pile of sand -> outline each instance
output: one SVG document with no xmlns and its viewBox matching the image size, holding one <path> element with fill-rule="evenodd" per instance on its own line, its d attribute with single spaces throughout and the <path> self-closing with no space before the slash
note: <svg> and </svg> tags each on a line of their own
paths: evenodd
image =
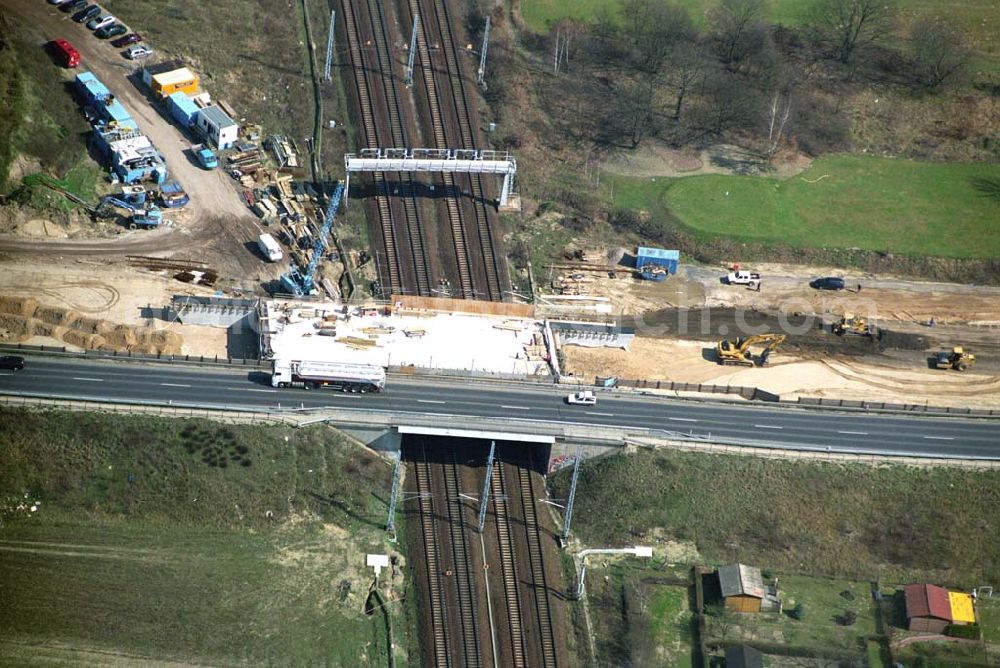
<svg viewBox="0 0 1000 668">
<path fill-rule="evenodd" d="M 181 353 L 183 339 L 177 332 L 156 329 L 151 326 L 121 324 L 83 316 L 73 309 L 39 304 L 34 298 L 0 296 L 0 341 L 22 342 L 34 336 L 44 336 L 63 341 L 70 345 L 85 349 L 172 355 Z"/>
</svg>

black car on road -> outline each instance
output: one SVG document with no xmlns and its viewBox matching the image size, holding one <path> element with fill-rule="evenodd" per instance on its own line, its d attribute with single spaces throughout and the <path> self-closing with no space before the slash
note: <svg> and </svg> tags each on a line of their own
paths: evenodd
<svg viewBox="0 0 1000 668">
<path fill-rule="evenodd" d="M 834 277 L 823 277 L 821 278 L 817 278 L 810 282 L 810 287 L 815 289 L 824 290 L 842 290 L 846 288 L 844 278 Z"/>
<path fill-rule="evenodd" d="M 0 369 L 22 370 L 24 367 L 24 358 L 19 356 L 8 355 L 0 356 Z"/>
</svg>

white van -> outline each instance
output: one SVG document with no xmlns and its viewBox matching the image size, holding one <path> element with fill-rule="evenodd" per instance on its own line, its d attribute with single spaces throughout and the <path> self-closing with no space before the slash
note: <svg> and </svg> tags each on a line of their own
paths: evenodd
<svg viewBox="0 0 1000 668">
<path fill-rule="evenodd" d="M 283 257 L 283 253 L 280 246 L 271 234 L 266 233 L 260 235 L 258 239 L 258 247 L 267 259 L 272 262 L 280 261 Z"/>
</svg>

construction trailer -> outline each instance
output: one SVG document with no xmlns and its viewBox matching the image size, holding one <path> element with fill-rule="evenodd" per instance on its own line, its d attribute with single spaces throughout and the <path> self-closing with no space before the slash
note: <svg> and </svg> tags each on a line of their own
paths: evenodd
<svg viewBox="0 0 1000 668">
<path fill-rule="evenodd" d="M 195 118 L 199 110 L 198 106 L 192 98 L 182 91 L 176 91 L 168 96 L 167 103 L 169 112 L 174 121 L 178 123 L 182 128 L 187 129 L 194 125 Z"/>
<path fill-rule="evenodd" d="M 88 71 L 77 74 L 75 79 L 78 90 L 84 101 L 85 105 L 93 111 L 99 120 L 109 123 L 114 123 L 121 127 L 127 126 L 135 129 L 137 126 L 129 114 L 106 86 L 92 73 Z"/>
<path fill-rule="evenodd" d="M 165 99 L 175 92 L 181 92 L 191 95 L 197 94 L 200 82 L 198 75 L 178 61 L 165 62 L 144 67 L 142 73 L 143 81 L 151 90 L 156 97 L 161 100 Z"/>
<path fill-rule="evenodd" d="M 638 246 L 636 256 L 636 269 L 642 276 L 648 280 L 663 281 L 668 274 L 676 274 L 679 267 L 679 250 L 672 250 Z"/>
<path fill-rule="evenodd" d="M 233 146 L 238 141 L 239 125 L 234 121 L 217 105 L 200 108 L 195 117 L 194 126 L 213 144 L 220 150 L 224 150 Z"/>
</svg>

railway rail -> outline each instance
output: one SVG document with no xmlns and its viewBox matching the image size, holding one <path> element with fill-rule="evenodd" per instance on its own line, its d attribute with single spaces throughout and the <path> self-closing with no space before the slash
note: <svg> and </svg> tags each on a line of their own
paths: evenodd
<svg viewBox="0 0 1000 668">
<path fill-rule="evenodd" d="M 451 573 L 457 595 L 458 605 L 458 615 L 461 621 L 461 665 L 471 668 L 479 668 L 482 664 L 480 648 L 476 601 L 470 556 L 466 537 L 464 515 L 459 478 L 459 466 L 456 460 L 457 454 L 453 448 L 450 455 L 453 460 L 442 465 L 446 488 L 449 532 L 453 558 L 453 567 Z"/>
<path fill-rule="evenodd" d="M 500 565 L 511 640 L 511 661 L 514 668 L 523 668 L 527 666 L 524 630 L 522 619 L 520 599 L 518 595 L 517 574 L 511 530 L 507 506 L 503 466 L 495 461 L 493 474 L 491 478 L 491 489 Z"/>
<path fill-rule="evenodd" d="M 414 475 L 419 507 L 420 522 L 422 535 L 424 565 L 426 569 L 427 591 L 432 641 L 431 654 L 437 668 L 446 668 L 452 665 L 449 650 L 449 630 L 446 623 L 444 606 L 445 594 L 442 581 L 437 538 L 437 530 L 433 499 L 431 492 L 431 466 L 427 459 L 425 449 L 421 446 L 419 450 L 419 456 L 414 459 Z"/>
<path fill-rule="evenodd" d="M 533 596 L 535 607 L 543 666 L 553 668 L 558 665 L 554 628 L 548 596 L 548 584 L 544 566 L 541 538 L 541 529 L 538 523 L 533 476 L 530 466 L 530 451 L 529 453 L 529 466 L 519 466 L 517 470 L 528 550 Z"/>
</svg>

